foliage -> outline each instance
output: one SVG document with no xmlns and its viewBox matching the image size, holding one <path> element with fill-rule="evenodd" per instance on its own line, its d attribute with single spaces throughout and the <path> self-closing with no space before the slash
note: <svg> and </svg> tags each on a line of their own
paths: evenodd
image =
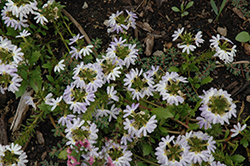
<svg viewBox="0 0 250 166">
<path fill-rule="evenodd" d="M 213 10 L 217 16 L 215 20 L 218 21 L 218 19 L 222 11 L 225 6 L 227 0 L 223 0 L 221 4 L 219 11 L 217 7 L 217 6 L 214 1 L 215 0 L 210 0 L 211 5 Z"/>
<path fill-rule="evenodd" d="M 188 3 L 184 8 L 184 4 L 182 2 L 180 8 L 180 9 L 175 6 L 171 8 L 172 10 L 176 12 L 180 12 L 181 13 L 181 17 L 187 16 L 189 14 L 187 10 L 186 12 L 187 9 L 193 6 L 194 2 L 192 1 L 188 2 Z"/>
<path fill-rule="evenodd" d="M 43 5 L 40 1 L 38 6 L 39 10 L 49 20 L 42 22 L 30 20 L 27 27 L 18 28 L 7 26 L 1 19 L 1 36 L 0 41 L 1 69 L 12 64 L 15 52 L 12 48 L 20 48 L 20 57 L 16 64 L 17 68 L 12 71 L 11 76 L 1 71 L 1 91 L 7 90 L 14 91 L 17 98 L 23 95 L 27 88 L 32 88 L 36 94 L 27 97 L 27 104 L 31 106 L 32 113 L 23 126 L 21 134 L 15 142 L 23 146 L 34 133 L 40 121 L 44 121 L 48 118 L 56 128 L 52 130 L 55 137 L 63 136 L 62 140 L 52 147 L 49 155 L 53 158 L 59 158 L 75 165 L 102 165 L 107 164 L 114 165 L 120 162 L 124 165 L 154 165 L 163 164 L 162 158 L 170 163 L 174 161 L 180 162 L 181 155 L 192 155 L 196 153 L 205 153 L 216 160 L 210 162 L 223 163 L 227 165 L 239 165 L 246 159 L 235 151 L 240 146 L 247 148 L 249 144 L 249 128 L 245 125 L 250 117 L 241 120 L 240 113 L 236 123 L 244 125 L 235 132 L 236 128 L 233 122 L 229 121 L 231 117 L 237 118 L 236 105 L 226 91 L 211 88 L 207 92 L 202 88 L 212 86 L 213 78 L 211 73 L 216 67 L 216 57 L 225 62 L 225 67 L 236 75 L 244 73 L 246 78 L 250 80 L 248 64 L 232 64 L 235 47 L 228 44 L 228 40 L 219 36 L 214 37 L 210 49 L 195 51 L 204 42 L 201 30 L 196 34 L 184 31 L 184 27 L 175 31 L 173 35 L 173 43 L 178 37 L 183 41 L 170 48 L 160 55 L 149 57 L 143 55 L 142 45 L 138 40 L 133 38 L 127 29 L 135 28 L 137 15 L 128 11 L 112 13 L 107 22 L 108 33 L 117 33 L 103 53 L 102 39 L 93 39 L 91 43 L 87 43 L 83 37 L 73 31 L 69 19 L 60 12 L 63 6 L 51 1 Z M 191 0 L 186 6 L 182 3 L 179 9 L 173 6 L 172 11 L 181 12 L 181 17 L 188 15 L 187 9 L 195 3 Z M 223 0 L 219 12 L 213 0 L 211 0 L 211 4 L 218 18 L 225 5 Z M 12 78 L 20 78 L 17 85 L 17 90 L 9 88 L 13 83 Z M 199 164 L 189 156 L 185 164 Z M 208 158 L 200 159 L 200 165 L 208 165 Z M 59 164 L 44 160 L 41 165 L 57 165 Z M 11 43 L 15 46 L 6 49 L 3 42 Z M 20 37 L 24 30 L 31 33 Z M 169 161 L 166 157 L 173 157 Z M 164 153 L 160 153 L 161 147 Z M 222 57 L 218 54 L 222 52 Z M 55 123 L 53 118 L 57 119 Z"/>
</svg>

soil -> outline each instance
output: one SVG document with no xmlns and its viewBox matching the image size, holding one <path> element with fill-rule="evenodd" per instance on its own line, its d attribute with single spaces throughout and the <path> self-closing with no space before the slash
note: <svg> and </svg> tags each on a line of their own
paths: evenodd
<svg viewBox="0 0 250 166">
<path fill-rule="evenodd" d="M 194 4 L 189 10 L 188 8 L 189 15 L 182 18 L 180 17 L 180 13 L 176 13 L 170 9 L 174 6 L 179 7 L 182 1 L 160 0 L 89 0 L 85 1 L 81 0 L 77 0 L 73 1 L 69 0 L 61 0 L 61 4 L 65 5 L 65 10 L 69 12 L 85 30 L 90 39 L 100 38 L 103 42 L 102 46 L 102 50 L 104 53 L 107 47 L 112 38 L 106 33 L 107 29 L 103 22 L 113 13 L 126 9 L 133 11 L 135 10 L 138 17 L 138 24 L 147 22 L 153 30 L 149 32 L 137 26 L 137 32 L 131 32 L 136 35 L 138 33 L 138 39 L 142 44 L 149 33 L 153 34 L 156 36 L 154 40 L 154 46 L 152 52 L 164 49 L 164 43 L 172 43 L 172 38 L 171 36 L 177 28 L 184 27 L 187 32 L 197 33 L 198 31 L 202 31 L 205 42 L 200 49 L 201 50 L 207 49 L 209 46 L 209 39 L 218 33 L 217 28 L 227 28 L 227 33 L 226 37 L 233 41 L 237 46 L 237 55 L 234 61 L 250 61 L 250 56 L 244 53 L 244 49 L 241 43 L 235 40 L 235 36 L 240 32 L 244 30 L 250 33 L 250 22 L 239 17 L 233 10 L 232 1 L 227 1 L 226 5 L 219 17 L 218 22 L 214 21 L 216 17 L 209 0 L 194 0 Z M 226 68 L 218 67 L 212 72 L 213 82 L 204 87 L 206 90 L 213 86 L 213 87 L 225 89 L 232 95 L 234 101 L 239 101 L 237 104 L 238 112 L 244 102 L 242 118 L 245 118 L 250 115 L 250 103 L 245 99 L 250 93 L 250 89 L 249 82 L 246 78 L 246 73 L 242 72 L 237 76 L 229 72 Z M 28 165 L 41 165 L 41 161 L 45 160 L 59 163 L 59 165 L 66 165 L 66 162 L 52 157 L 48 154 L 52 151 L 53 146 L 57 147 L 57 143 L 61 140 L 61 137 L 54 137 L 51 131 L 54 128 L 49 119 L 44 122 L 40 122 L 36 130 L 42 133 L 44 140 L 44 144 L 40 144 L 36 137 L 31 138 L 25 150 L 27 152 L 29 163 Z M 2 95 L 0 103 L 2 109 L 9 106 L 11 111 L 6 115 L 5 120 L 7 124 L 8 141 L 10 142 L 11 131 L 9 131 L 10 123 L 8 123 L 9 118 L 13 116 L 19 100 L 14 98 L 13 94 L 7 93 L 6 95 Z M 246 149 L 240 146 L 236 152 L 244 156 L 246 159 L 243 165 L 250 165 L 250 159 L 247 159 Z M 75 28 L 72 23 L 71 27 L 75 33 L 79 33 L 76 27 Z M 86 9 L 81 9 L 85 2 L 89 5 Z M 183 4 L 187 4 L 188 0 L 185 0 Z M 250 126 L 250 120 L 246 123 Z M 248 7 L 248 12 L 250 9 L 250 4 Z M 141 55 L 139 56 L 146 57 L 145 55 Z M 174 47 L 176 43 L 173 42 Z"/>
</svg>

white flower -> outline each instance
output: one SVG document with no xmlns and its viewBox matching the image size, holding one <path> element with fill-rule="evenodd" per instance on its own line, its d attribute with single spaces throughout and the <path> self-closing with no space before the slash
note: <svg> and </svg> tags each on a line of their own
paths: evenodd
<svg viewBox="0 0 250 166">
<path fill-rule="evenodd" d="M 229 131 L 233 132 L 233 135 L 232 133 L 231 137 L 235 137 L 236 136 L 240 133 L 242 132 L 240 131 L 243 131 L 247 126 L 245 123 L 241 128 L 241 125 L 238 121 L 237 125 L 232 125 L 235 127 Z"/>
<path fill-rule="evenodd" d="M 221 39 L 219 34 L 218 33 L 216 37 L 214 36 L 212 36 L 212 39 L 208 40 L 211 42 L 210 46 L 217 47 L 218 47 L 219 43 L 220 43 L 220 39 Z"/>
<path fill-rule="evenodd" d="M 184 45 L 177 44 L 177 45 L 179 48 L 183 48 L 182 52 L 183 54 L 186 50 L 187 54 L 190 54 L 190 51 L 195 51 L 193 50 L 197 47 L 195 46 L 190 44 Z"/>
<path fill-rule="evenodd" d="M 36 110 L 36 105 L 33 100 L 33 97 L 29 96 L 25 96 L 24 99 L 28 100 L 25 102 L 25 104 L 30 105 Z"/>
<path fill-rule="evenodd" d="M 194 39 L 197 47 L 200 47 L 199 43 L 203 43 L 205 41 L 200 37 L 202 37 L 202 33 L 200 30 L 196 35 Z"/>
<path fill-rule="evenodd" d="M 20 34 L 15 37 L 17 38 L 21 38 L 19 37 L 25 38 L 25 37 L 30 35 L 32 33 L 29 33 L 29 31 L 24 29 L 23 31 L 19 33 Z"/>
<path fill-rule="evenodd" d="M 92 49 L 90 49 L 94 46 L 93 45 L 89 45 L 83 48 L 79 51 L 79 54 L 82 54 L 83 52 L 83 56 L 90 55 L 88 54 L 92 53 Z"/>
<path fill-rule="evenodd" d="M 35 12 L 33 13 L 37 16 L 33 18 L 35 19 L 37 24 L 39 23 L 43 25 L 45 25 L 43 24 L 48 22 L 47 18 L 43 16 L 43 15 L 38 12 Z"/>
<path fill-rule="evenodd" d="M 13 154 L 18 155 L 20 155 L 24 152 L 20 149 L 22 148 L 20 145 L 16 144 L 15 145 L 12 141 L 11 145 L 6 145 L 6 150 L 8 150 Z"/>
<path fill-rule="evenodd" d="M 59 96 L 61 97 L 57 97 L 55 101 L 55 99 L 53 99 L 53 107 L 51 109 L 52 112 L 59 104 L 62 99 L 63 96 Z"/>
<path fill-rule="evenodd" d="M 177 31 L 174 31 L 174 34 L 172 35 L 173 39 L 172 41 L 174 41 L 181 35 L 184 30 L 184 28 L 183 26 L 180 30 L 179 27 Z"/>
<path fill-rule="evenodd" d="M 63 64 L 64 60 L 64 59 L 60 61 L 54 68 L 54 72 L 58 71 L 59 72 L 61 71 L 59 70 L 64 70 L 65 65 Z"/>
<path fill-rule="evenodd" d="M 119 101 L 119 97 L 116 95 L 114 95 L 118 92 L 115 90 L 114 91 L 114 86 L 110 86 L 112 87 L 108 86 L 107 89 L 108 98 L 110 99 L 110 98 L 116 101 Z"/>
</svg>

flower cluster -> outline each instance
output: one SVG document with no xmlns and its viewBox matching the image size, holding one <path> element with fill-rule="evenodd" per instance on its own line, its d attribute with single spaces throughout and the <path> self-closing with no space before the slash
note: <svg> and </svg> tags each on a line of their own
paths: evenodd
<svg viewBox="0 0 250 166">
<path fill-rule="evenodd" d="M 20 81 L 21 83 L 22 79 L 17 73 L 17 66 L 22 62 L 24 53 L 21 52 L 21 48 L 19 48 L 15 45 L 12 44 L 11 41 L 6 38 L 4 39 L 1 35 L 0 37 L 0 52 L 1 56 L 0 65 L 0 78 L 1 84 L 0 89 L 1 93 L 5 93 L 6 90 L 10 91 L 14 93 L 17 91 L 20 86 Z"/>
<path fill-rule="evenodd" d="M 198 47 L 200 47 L 200 43 L 201 44 L 205 41 L 202 38 L 202 33 L 200 30 L 195 36 L 194 38 L 191 33 L 184 32 L 183 36 L 182 34 L 184 30 L 184 27 L 181 27 L 183 28 L 177 30 L 176 32 L 175 30 L 173 36 L 172 34 L 173 40 L 174 41 L 180 37 L 182 39 L 182 43 L 178 43 L 177 45 L 178 47 L 183 49 L 182 52 L 183 53 L 187 52 L 185 53 L 189 54 L 196 49 L 196 45 Z M 195 44 L 195 45 L 193 44 L 194 42 Z"/>
<path fill-rule="evenodd" d="M 92 51 L 93 45 L 87 45 L 86 47 L 84 40 L 80 40 L 85 36 L 80 36 L 80 34 L 78 34 L 72 38 L 69 39 L 70 41 L 69 45 L 71 45 L 75 43 L 78 45 L 76 47 L 72 46 L 70 47 L 71 49 L 70 53 L 72 58 L 75 57 L 76 59 L 80 58 L 81 59 L 86 56 L 90 54 L 91 52 L 92 54 Z"/>
<path fill-rule="evenodd" d="M 11 143 L 11 145 L 1 145 L 0 143 L 0 166 L 10 165 L 21 166 L 25 166 L 27 162 L 28 162 L 26 153 L 22 150 L 20 149 L 22 148 L 21 146 L 17 144 Z"/>
<path fill-rule="evenodd" d="M 230 94 L 226 93 L 228 92 L 221 89 L 219 90 L 212 88 L 207 91 L 202 91 L 204 92 L 204 96 L 199 96 L 202 100 L 202 105 L 199 109 L 201 112 L 201 116 L 203 117 L 198 117 L 197 120 L 199 120 L 200 128 L 205 127 L 205 129 L 213 127 L 210 125 L 219 123 L 224 126 L 225 121 L 228 125 L 229 124 L 229 120 L 232 116 L 236 117 L 236 106 L 233 102 L 231 97 L 230 99 Z"/>
<path fill-rule="evenodd" d="M 123 115 L 124 120 L 125 119 L 123 123 L 124 127 L 124 129 L 126 132 L 121 139 L 121 142 L 126 145 L 127 145 L 127 141 L 132 142 L 132 139 L 135 138 L 139 138 L 143 136 L 147 136 L 147 133 L 152 133 L 157 126 L 157 122 L 156 117 L 155 115 L 151 116 L 142 111 L 138 112 L 135 110 L 139 107 L 139 103 L 135 104 L 134 102 L 131 106 L 127 105 L 125 110 L 122 112 L 126 113 Z"/>
<path fill-rule="evenodd" d="M 162 141 L 159 143 L 159 147 L 156 148 L 156 153 L 155 153 L 157 157 L 158 163 L 162 165 L 174 166 L 178 165 L 183 166 L 194 164 L 204 165 L 218 165 L 218 162 L 214 161 L 214 156 L 213 158 L 212 152 L 215 152 L 216 146 L 215 147 L 216 142 L 214 141 L 212 136 L 207 135 L 207 134 L 200 131 L 196 132 L 191 131 L 185 135 L 179 135 L 175 141 L 175 136 L 171 136 L 171 138 L 168 134 L 165 138 L 161 138 Z M 223 164 L 221 164 L 221 166 L 226 166 Z"/>
<path fill-rule="evenodd" d="M 129 73 L 125 75 L 127 77 L 125 78 L 124 79 L 124 86 L 126 86 L 128 91 L 130 91 L 132 96 L 133 101 L 135 98 L 139 101 L 140 98 L 144 98 L 144 96 L 153 96 L 154 87 L 153 74 L 155 73 L 145 72 L 144 74 L 142 68 L 140 71 L 136 68 L 134 69 L 133 67 Z"/>
<path fill-rule="evenodd" d="M 124 15 L 123 11 L 117 11 L 114 15 L 114 13 L 110 16 L 108 21 L 106 23 L 107 27 L 109 27 L 107 31 L 108 33 L 116 31 L 117 35 L 120 32 L 124 32 L 130 28 L 128 27 L 131 27 L 135 29 L 136 24 L 135 19 L 137 18 L 136 14 L 130 11 L 126 10 L 127 16 L 124 16 Z"/>
<path fill-rule="evenodd" d="M 237 50 L 236 49 L 236 45 L 234 45 L 232 41 L 227 38 L 224 37 L 217 34 L 217 36 L 212 36 L 212 39 L 210 39 L 211 44 L 209 45 L 217 52 L 213 55 L 216 57 L 218 57 L 226 63 L 231 63 L 233 61 L 233 57 L 237 56 L 236 55 Z"/>
<path fill-rule="evenodd" d="M 170 72 L 165 72 L 167 73 L 163 76 L 162 77 L 158 84 L 155 85 L 156 89 L 156 91 L 158 91 L 162 97 L 163 100 L 167 100 L 167 104 L 168 102 L 171 106 L 173 104 L 178 105 L 179 103 L 183 103 L 185 98 L 185 94 L 180 90 L 180 86 L 177 84 L 181 83 L 179 82 L 186 83 L 188 82 L 185 77 L 179 76 L 178 73 L 174 72 L 168 73 Z"/>
</svg>

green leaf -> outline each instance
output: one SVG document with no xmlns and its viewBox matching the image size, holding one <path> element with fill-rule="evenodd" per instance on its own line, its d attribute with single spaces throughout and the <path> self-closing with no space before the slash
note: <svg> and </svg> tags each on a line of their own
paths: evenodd
<svg viewBox="0 0 250 166">
<path fill-rule="evenodd" d="M 32 53 L 32 56 L 30 60 L 29 61 L 30 64 L 32 64 L 38 61 L 38 60 L 41 55 L 40 51 L 36 51 Z"/>
<path fill-rule="evenodd" d="M 21 86 L 19 87 L 19 91 L 15 92 L 16 98 L 17 98 L 23 95 L 26 90 L 27 86 L 28 86 L 26 82 L 22 82 Z"/>
<path fill-rule="evenodd" d="M 168 72 L 179 72 L 179 68 L 175 67 L 176 66 L 171 66 L 168 70 Z"/>
<path fill-rule="evenodd" d="M 219 12 L 219 16 L 225 6 L 227 0 L 223 0 L 223 1 L 220 8 Z"/>
<path fill-rule="evenodd" d="M 188 14 L 188 12 L 186 10 L 184 13 L 183 11 L 183 16 L 187 16 Z"/>
<path fill-rule="evenodd" d="M 148 144 L 144 144 L 143 147 L 143 156 L 149 155 L 152 151 L 152 146 Z"/>
<path fill-rule="evenodd" d="M 48 68 L 46 69 L 52 68 L 52 65 L 49 63 L 45 63 L 47 64 L 42 65 L 42 68 Z"/>
<path fill-rule="evenodd" d="M 46 75 L 47 78 L 50 82 L 54 83 L 55 82 L 54 78 L 50 75 Z"/>
<path fill-rule="evenodd" d="M 151 112 L 156 115 L 157 118 L 160 119 L 166 119 L 170 117 L 173 117 L 173 113 L 172 115 L 168 108 L 159 107 L 157 108 L 153 108 Z"/>
<path fill-rule="evenodd" d="M 18 35 L 17 31 L 10 27 L 7 27 L 7 33 L 5 33 L 9 36 L 10 36 L 14 37 Z"/>
<path fill-rule="evenodd" d="M 168 130 L 165 128 L 161 126 L 158 126 L 159 130 L 163 133 L 164 133 L 168 134 Z"/>
<path fill-rule="evenodd" d="M 240 142 L 245 148 L 249 146 L 249 145 L 248 141 L 245 137 L 241 139 Z"/>
<path fill-rule="evenodd" d="M 240 163 L 244 161 L 245 159 L 246 158 L 241 155 L 237 154 L 230 157 L 234 162 Z"/>
<path fill-rule="evenodd" d="M 33 24 L 30 24 L 30 27 L 35 30 L 38 28 Z"/>
<path fill-rule="evenodd" d="M 201 85 L 209 83 L 214 79 L 209 76 L 207 77 L 201 81 Z"/>
<path fill-rule="evenodd" d="M 218 10 L 216 5 L 214 1 L 215 0 L 210 0 L 211 5 L 213 10 L 214 10 L 215 14 L 218 15 Z"/>
<path fill-rule="evenodd" d="M 176 7 L 175 6 L 171 8 L 172 10 L 176 12 L 180 12 L 180 10 Z"/>
<path fill-rule="evenodd" d="M 30 85 L 34 90 L 36 92 L 38 92 L 39 88 L 38 90 L 38 87 L 36 83 L 36 79 L 32 77 L 32 78 L 29 79 Z"/>
<path fill-rule="evenodd" d="M 246 42 L 250 41 L 250 36 L 248 32 L 244 31 L 240 32 L 235 38 L 235 40 L 236 40 L 240 42 Z"/>
<path fill-rule="evenodd" d="M 195 88 L 198 89 L 200 86 L 200 84 L 195 84 Z"/>
<path fill-rule="evenodd" d="M 193 7 L 194 2 L 192 1 L 190 1 L 186 6 L 185 10 L 186 9 L 187 9 L 191 7 L 192 5 Z"/>
<path fill-rule="evenodd" d="M 187 131 L 187 132 L 193 130 L 197 130 L 199 128 L 199 124 L 195 123 L 196 124 L 189 123 L 188 125 L 189 127 Z"/>
<path fill-rule="evenodd" d="M 66 149 L 65 149 L 59 153 L 58 158 L 61 159 L 66 160 L 67 158 L 67 156 L 68 154 Z"/>
</svg>

